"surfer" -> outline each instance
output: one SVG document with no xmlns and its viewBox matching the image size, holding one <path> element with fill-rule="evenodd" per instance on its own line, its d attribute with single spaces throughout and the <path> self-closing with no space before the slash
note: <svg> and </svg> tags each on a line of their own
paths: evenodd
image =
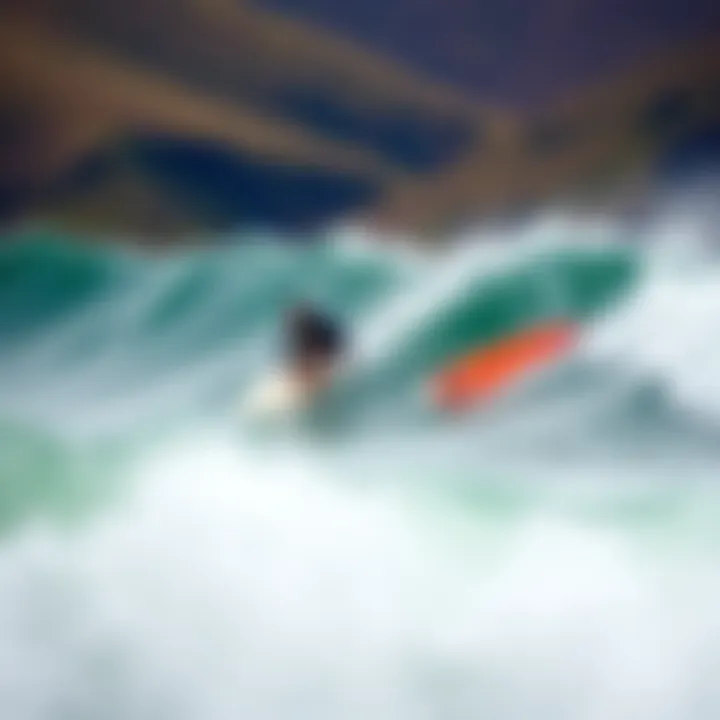
<svg viewBox="0 0 720 720">
<path fill-rule="evenodd" d="M 338 365 L 345 353 L 346 347 L 346 340 L 344 332 L 339 323 L 329 315 L 305 303 L 299 303 L 290 309 L 287 317 L 286 326 L 290 370 L 307 392 L 312 395 L 327 388 L 333 380 Z"/>
<path fill-rule="evenodd" d="M 346 341 L 344 331 L 336 320 L 326 313 L 317 309 L 306 303 L 300 303 L 288 309 L 283 328 L 285 346 L 284 367 L 273 372 L 250 388 L 243 401 L 243 413 L 257 420 L 273 421 L 292 416 L 310 407 L 321 393 L 328 389 L 335 380 L 339 365 L 346 351 Z"/>
</svg>

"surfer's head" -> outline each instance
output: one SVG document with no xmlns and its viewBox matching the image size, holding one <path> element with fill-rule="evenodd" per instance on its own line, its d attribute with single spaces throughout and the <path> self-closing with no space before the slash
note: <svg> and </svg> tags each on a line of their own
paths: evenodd
<svg viewBox="0 0 720 720">
<path fill-rule="evenodd" d="M 338 322 L 321 310 L 317 310 L 307 302 L 299 302 L 288 309 L 288 329 L 291 352 L 295 358 L 320 360 L 327 362 L 339 356 L 344 348 L 344 334 Z"/>
</svg>

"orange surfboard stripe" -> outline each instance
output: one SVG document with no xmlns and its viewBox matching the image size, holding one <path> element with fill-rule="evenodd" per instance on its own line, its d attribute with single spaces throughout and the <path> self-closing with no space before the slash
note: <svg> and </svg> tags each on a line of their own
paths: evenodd
<svg viewBox="0 0 720 720">
<path fill-rule="evenodd" d="M 572 345 L 578 334 L 577 325 L 565 322 L 554 322 L 532 327 L 465 355 L 436 374 L 431 381 L 431 392 L 436 403 L 443 407 L 457 409 L 488 399 L 523 374 L 559 356 Z"/>
</svg>

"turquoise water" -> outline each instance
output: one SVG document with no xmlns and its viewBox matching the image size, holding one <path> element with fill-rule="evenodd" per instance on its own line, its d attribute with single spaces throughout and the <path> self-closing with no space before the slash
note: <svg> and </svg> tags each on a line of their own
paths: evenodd
<svg viewBox="0 0 720 720">
<path fill-rule="evenodd" d="M 677 719 L 718 717 L 720 696 L 715 679 L 720 668 L 720 513 L 716 493 L 720 456 L 720 347 L 713 334 L 720 318 L 720 267 L 703 243 L 712 224 L 668 206 L 643 228 L 553 215 L 514 229 L 487 231 L 433 256 L 364 242 L 349 230 L 304 250 L 259 237 L 160 256 L 36 231 L 0 250 L 0 707 L 7 718 L 254 719 L 418 718 Z M 279 319 L 287 303 L 301 296 L 328 304 L 352 324 L 358 351 L 349 379 L 317 414 L 274 435 L 259 437 L 238 412 L 240 397 L 276 355 Z M 450 354 L 541 319 L 558 316 L 582 321 L 586 332 L 568 361 L 519 388 L 485 411 L 450 421 L 432 414 L 419 389 L 428 372 Z"/>
</svg>

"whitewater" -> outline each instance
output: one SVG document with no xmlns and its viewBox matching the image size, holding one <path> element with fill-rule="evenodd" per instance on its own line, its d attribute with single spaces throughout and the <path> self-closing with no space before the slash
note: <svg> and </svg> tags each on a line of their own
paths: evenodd
<svg viewBox="0 0 720 720">
<path fill-rule="evenodd" d="M 664 203 L 640 224 L 551 213 L 518 226 L 474 231 L 433 256 L 368 240 L 353 229 L 334 231 L 320 244 L 304 247 L 257 235 L 160 255 L 34 229 L 0 249 L 0 707 L 8 720 L 230 720 L 436 719 L 701 720 L 720 717 L 720 506 L 717 499 L 720 476 L 720 263 L 716 255 L 717 209 L 681 199 Z M 350 322 L 359 347 L 354 381 L 324 415 L 273 437 L 258 437 L 237 414 L 237 399 L 275 356 L 282 308 L 300 296 L 329 305 Z M 417 388 L 439 357 L 474 332 L 489 339 L 519 323 L 556 316 L 580 319 L 585 329 L 578 349 L 551 373 L 523 386 L 483 412 L 448 421 L 430 412 Z"/>
</svg>

